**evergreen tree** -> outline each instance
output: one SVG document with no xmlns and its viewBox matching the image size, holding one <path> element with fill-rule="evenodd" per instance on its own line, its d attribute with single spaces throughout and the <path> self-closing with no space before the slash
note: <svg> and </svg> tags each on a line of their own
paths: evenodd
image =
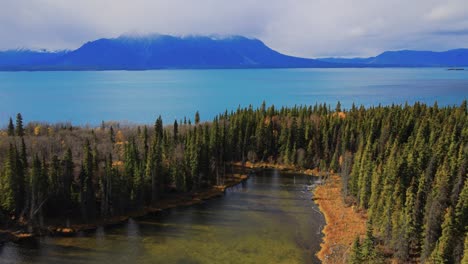
<svg viewBox="0 0 468 264">
<path fill-rule="evenodd" d="M 438 168 L 436 175 L 435 184 L 432 193 L 426 208 L 426 219 L 424 237 L 424 241 L 422 255 L 422 259 L 424 260 L 428 258 L 433 250 L 436 244 L 438 238 L 441 234 L 441 226 L 443 218 L 444 210 L 446 207 L 448 199 L 448 183 L 449 185 L 448 167 L 447 162 L 444 162 L 442 166 Z"/>
<path fill-rule="evenodd" d="M 116 141 L 115 137 L 115 133 L 113 128 L 111 125 L 109 132 L 110 141 L 114 144 L 116 142 L 115 139 Z"/>
<path fill-rule="evenodd" d="M 464 246 L 463 257 L 460 263 L 464 264 L 468 263 L 468 234 L 465 234 Z"/>
<path fill-rule="evenodd" d="M 367 224 L 366 236 L 361 246 L 360 253 L 362 257 L 362 260 L 364 260 L 368 263 L 375 263 L 377 259 L 377 254 L 375 246 L 375 238 L 373 234 L 373 230 L 372 223 L 370 220 Z"/>
<path fill-rule="evenodd" d="M 72 184 L 74 175 L 73 174 L 74 166 L 72 152 L 70 148 L 68 148 L 64 156 L 62 161 L 63 175 L 63 190 L 62 190 L 64 202 L 63 200 L 64 206 L 64 208 L 68 210 L 70 209 L 75 199 L 73 197 L 72 192 Z"/>
<path fill-rule="evenodd" d="M 15 198 L 16 194 L 16 178 L 15 180 L 16 172 L 16 159 L 14 147 L 10 143 L 9 148 L 8 155 L 5 161 L 4 166 L 4 170 L 1 185 L 2 188 L 0 196 L 1 198 L 1 207 L 5 210 L 11 212 L 15 210 L 15 206 L 16 202 Z"/>
<path fill-rule="evenodd" d="M 174 141 L 177 142 L 178 140 L 178 125 L 177 120 L 175 120 L 173 126 L 173 133 Z"/>
<path fill-rule="evenodd" d="M 454 215 L 453 208 L 449 207 L 445 214 L 444 219 L 442 226 L 442 234 L 439 238 L 432 253 L 430 257 L 430 261 L 434 263 L 453 263 L 453 252 L 454 244 L 453 246 L 454 238 Z"/>
<path fill-rule="evenodd" d="M 33 160 L 30 175 L 31 198 L 30 205 L 30 215 L 29 219 L 34 222 L 35 217 L 36 219 L 36 214 L 39 208 L 41 201 L 40 188 L 41 190 L 40 185 L 42 174 L 42 166 L 39 158 L 36 154 Z"/>
<path fill-rule="evenodd" d="M 16 117 L 16 135 L 20 137 L 22 137 L 24 136 L 23 119 L 21 114 L 19 112 Z"/>
<path fill-rule="evenodd" d="M 195 117 L 194 122 L 195 120 L 195 125 L 198 125 L 200 122 L 200 115 L 198 111 L 196 111 Z"/>
<path fill-rule="evenodd" d="M 357 236 L 353 243 L 352 247 L 351 252 L 348 263 L 353 264 L 359 264 L 363 263 L 363 257 L 362 257 L 360 241 L 359 236 Z"/>
<path fill-rule="evenodd" d="M 91 221 L 95 219 L 96 213 L 95 194 L 93 180 L 93 157 L 91 152 L 90 141 L 86 140 L 83 150 L 83 159 L 82 170 L 80 175 L 81 189 L 81 203 L 83 215 L 86 222 Z"/>
<path fill-rule="evenodd" d="M 14 136 L 15 134 L 15 129 L 11 116 L 9 119 L 9 122 L 7 130 L 7 135 L 10 136 Z"/>
</svg>

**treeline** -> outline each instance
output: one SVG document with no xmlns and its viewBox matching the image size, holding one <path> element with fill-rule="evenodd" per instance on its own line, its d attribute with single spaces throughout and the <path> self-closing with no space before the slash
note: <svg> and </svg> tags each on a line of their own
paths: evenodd
<svg viewBox="0 0 468 264">
<path fill-rule="evenodd" d="M 401 262 L 418 260 L 425 263 L 460 263 L 467 244 L 466 236 L 468 228 L 468 187 L 467 176 L 468 140 L 468 125 L 466 99 L 460 107 L 440 108 L 436 105 L 432 107 L 417 104 L 412 107 L 403 107 L 379 108 L 364 115 L 365 122 L 357 122 L 354 127 L 360 131 L 358 147 L 354 153 L 351 174 L 344 173 L 347 190 L 356 200 L 360 208 L 367 209 L 369 218 L 383 243 L 394 252 L 394 257 Z M 363 263 L 370 259 L 362 259 L 354 263 Z"/>
<path fill-rule="evenodd" d="M 467 100 L 459 106 L 438 107 L 423 104 L 382 106 L 365 108 L 353 106 L 347 110 L 342 110 L 339 102 L 334 109 L 327 105 L 301 106 L 286 108 L 266 107 L 265 103 L 259 108 L 242 108 L 216 116 L 212 122 L 200 123 L 198 112 L 193 123 L 185 118 L 165 127 L 160 116 L 153 126 L 126 126 L 116 123 L 104 123 L 97 128 L 76 127 L 69 124 L 43 124 L 31 123 L 23 127 L 21 115 L 17 116 L 16 125 L 13 120 L 0 138 L 0 199 L 3 215 L 41 225 L 41 220 L 72 215 L 88 222 L 96 218 L 123 214 L 127 211 L 156 204 L 161 197 L 170 192 L 190 192 L 214 185 L 220 185 L 231 170 L 233 161 L 265 161 L 340 172 L 343 182 L 343 196 L 368 212 L 370 223 L 366 238 L 356 241 L 348 260 L 357 263 L 377 263 L 382 260 L 378 248 L 386 247 L 401 263 L 417 259 L 431 263 L 460 263 L 467 245 L 468 189 L 467 175 L 468 135 Z"/>
</svg>

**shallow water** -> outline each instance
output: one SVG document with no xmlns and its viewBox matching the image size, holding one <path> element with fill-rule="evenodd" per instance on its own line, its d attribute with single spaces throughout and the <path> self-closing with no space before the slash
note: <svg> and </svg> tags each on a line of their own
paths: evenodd
<svg viewBox="0 0 468 264">
<path fill-rule="evenodd" d="M 319 251 L 322 238 L 321 230 L 324 224 L 324 220 L 315 203 L 311 200 L 312 194 L 305 189 L 307 185 L 311 184 L 315 179 L 309 176 L 282 173 L 277 170 L 268 170 L 251 177 L 245 182 L 227 190 L 225 196 L 190 207 L 172 209 L 154 216 L 131 220 L 121 226 L 100 228 L 95 232 L 79 234 L 75 237 L 42 237 L 36 243 L 19 245 L 9 243 L 0 249 L 0 263 L 169 263 L 289 263 L 320 263 L 314 254 Z"/>
<path fill-rule="evenodd" d="M 421 101 L 432 105 L 436 99 L 440 105 L 460 104 L 468 95 L 468 71 L 449 71 L 443 68 L 385 68 L 383 69 L 255 69 L 233 70 L 167 70 L 145 71 L 94 71 L 72 72 L 0 72 L 0 126 L 6 126 L 9 117 L 14 117 L 18 111 L 22 113 L 25 121 L 45 121 L 49 122 L 70 121 L 74 124 L 86 124 L 99 125 L 101 121 L 126 120 L 137 123 L 153 123 L 160 114 L 165 123 L 172 123 L 175 119 L 192 118 L 199 109 L 202 120 L 211 120 L 217 113 L 234 110 L 239 106 L 246 107 L 250 104 L 259 107 L 264 99 L 268 105 L 289 106 L 302 104 L 313 105 L 317 102 L 330 104 L 333 109 L 339 99 L 343 106 L 349 108 L 353 102 L 367 106 L 382 104 L 401 104 Z"/>
</svg>

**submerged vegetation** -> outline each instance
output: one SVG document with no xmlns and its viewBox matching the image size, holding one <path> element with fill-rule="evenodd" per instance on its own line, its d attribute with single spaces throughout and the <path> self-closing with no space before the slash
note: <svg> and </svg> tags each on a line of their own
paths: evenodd
<svg viewBox="0 0 468 264">
<path fill-rule="evenodd" d="M 104 123 L 98 128 L 78 127 L 68 124 L 47 124 L 31 123 L 25 126 L 19 113 L 14 124 L 12 119 L 0 137 L 0 217 L 4 224 L 19 223 L 40 226 L 45 222 L 62 221 L 72 217 L 83 222 L 123 214 L 135 209 L 154 205 L 161 197 L 170 193 L 191 192 L 215 185 L 222 185 L 231 171 L 233 162 L 266 162 L 292 165 L 298 168 L 340 172 L 343 198 L 347 203 L 367 212 L 369 220 L 365 237 L 356 239 L 346 259 L 352 263 L 379 263 L 383 257 L 392 257 L 400 262 L 419 261 L 431 263 L 460 263 L 467 254 L 466 250 L 468 226 L 468 185 L 466 168 L 468 160 L 468 125 L 467 104 L 466 100 L 459 106 L 438 107 L 423 104 L 382 106 L 366 108 L 353 106 L 348 110 L 342 110 L 339 102 L 333 111 L 328 105 L 303 106 L 284 108 L 267 107 L 264 103 L 259 109 L 243 108 L 216 116 L 212 122 L 201 123 L 197 113 L 194 123 L 187 119 L 176 121 L 171 126 L 164 126 L 160 116 L 153 126 L 126 126 L 116 123 Z"/>
</svg>

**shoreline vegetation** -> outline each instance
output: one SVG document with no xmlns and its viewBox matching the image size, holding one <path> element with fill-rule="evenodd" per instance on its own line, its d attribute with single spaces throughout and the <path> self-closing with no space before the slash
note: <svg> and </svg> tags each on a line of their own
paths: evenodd
<svg viewBox="0 0 468 264">
<path fill-rule="evenodd" d="M 323 184 L 315 187 L 313 199 L 318 205 L 325 218 L 326 224 L 322 232 L 324 236 L 321 246 L 321 250 L 317 253 L 317 257 L 325 264 L 336 264 L 347 263 L 346 259 L 350 252 L 351 247 L 356 237 L 361 237 L 365 234 L 367 217 L 364 212 L 359 211 L 354 205 L 347 205 L 343 199 L 341 194 L 342 190 L 342 186 L 340 178 L 338 174 L 332 174 L 329 180 Z"/>
<path fill-rule="evenodd" d="M 234 162 L 231 164 L 239 168 L 250 169 L 277 169 L 283 172 L 297 173 L 315 177 L 323 177 L 325 174 L 330 175 L 327 181 L 316 186 L 312 193 L 312 199 L 318 206 L 320 211 L 324 216 L 326 222 L 322 232 L 324 236 L 321 245 L 321 250 L 315 254 L 324 263 L 345 263 L 345 257 L 349 250 L 355 237 L 365 235 L 366 218 L 365 214 L 354 209 L 354 206 L 347 206 L 341 198 L 341 184 L 338 174 L 326 172 L 320 173 L 318 169 L 302 169 L 292 165 L 270 163 L 266 162 L 259 162 L 253 163 L 248 161 L 243 164 L 240 162 Z M 162 199 L 158 205 L 141 209 L 122 216 L 117 216 L 106 219 L 102 219 L 90 224 L 74 224 L 68 227 L 62 226 L 46 226 L 39 234 L 24 232 L 24 230 L 13 231 L 9 230 L 0 230 L 0 243 L 13 242 L 17 243 L 35 237 L 44 235 L 61 236 L 65 236 L 74 235 L 79 232 L 93 231 L 99 227 L 111 226 L 121 224 L 127 221 L 131 218 L 136 218 L 160 212 L 172 208 L 190 206 L 212 199 L 222 196 L 226 189 L 241 183 L 249 178 L 247 174 L 234 174 L 227 177 L 229 179 L 221 186 L 215 186 L 210 189 L 190 194 L 183 194 L 167 199 Z"/>
<path fill-rule="evenodd" d="M 312 199 L 318 206 L 325 219 L 325 225 L 322 230 L 323 238 L 320 251 L 315 254 L 323 264 L 334 264 L 347 263 L 346 258 L 350 252 L 352 244 L 356 237 L 363 237 L 366 232 L 367 215 L 361 210 L 344 200 L 342 194 L 342 185 L 340 176 L 333 172 L 320 172 L 318 168 L 312 169 L 305 169 L 292 165 L 278 164 L 274 164 L 266 162 L 256 162 L 258 163 L 245 162 L 244 167 L 252 169 L 277 169 L 281 171 L 302 174 L 314 177 L 320 177 L 321 181 L 312 191 Z M 235 162 L 235 166 L 242 166 L 242 162 Z"/>
<path fill-rule="evenodd" d="M 180 194 L 160 200 L 156 205 L 127 213 L 129 214 L 102 219 L 98 219 L 92 223 L 73 224 L 68 226 L 58 225 L 50 225 L 42 228 L 36 232 L 27 232 L 25 227 L 19 227 L 15 229 L 7 230 L 0 229 L 0 246 L 5 243 L 10 242 L 18 243 L 36 237 L 45 235 L 58 236 L 67 236 L 74 235 L 80 232 L 84 232 L 96 230 L 96 228 L 116 225 L 124 223 L 131 218 L 136 218 L 164 211 L 173 208 L 190 206 L 201 203 L 208 200 L 220 197 L 224 194 L 226 189 L 241 183 L 249 178 L 247 174 L 232 174 L 227 176 L 227 178 L 223 185 L 217 186 L 213 186 L 212 188 L 192 193 Z"/>
<path fill-rule="evenodd" d="M 458 106 L 439 107 L 436 101 L 431 107 L 423 103 L 368 107 L 352 105 L 351 109 L 342 109 L 339 101 L 334 109 L 325 104 L 277 108 L 263 104 L 255 109 L 251 106 L 219 114 L 210 122 L 200 122 L 200 115 L 196 113 L 193 124 L 190 119 L 175 120 L 173 124 L 164 126 L 159 116 L 153 126 L 123 126 L 118 123 L 105 122 L 99 127 L 80 127 L 65 123 L 50 124 L 33 122 L 23 126 L 21 113 L 16 116 L 16 125 L 11 118 L 8 127 L 0 132 L 0 226 L 14 227 L 20 224 L 37 230 L 47 226 L 69 226 L 80 223 L 95 223 L 97 219 L 109 219 L 134 212 L 141 208 L 155 208 L 164 198 L 198 192 L 227 184 L 237 162 L 261 168 L 274 164 L 279 170 L 288 170 L 321 176 L 323 185 L 316 190 L 318 202 L 327 218 L 326 241 L 320 254 L 324 261 L 337 255 L 336 243 L 343 243 L 343 258 L 348 263 L 383 263 L 384 259 L 399 263 L 425 262 L 438 263 L 460 263 L 468 254 L 468 183 L 467 179 L 468 149 L 468 105 L 466 99 Z M 364 236 L 361 224 L 350 232 L 346 228 L 358 221 L 354 212 L 364 212 L 367 219 Z M 346 242 L 336 242 L 334 238 L 345 238 Z M 354 235 L 354 242 L 349 250 L 349 242 Z"/>
</svg>

